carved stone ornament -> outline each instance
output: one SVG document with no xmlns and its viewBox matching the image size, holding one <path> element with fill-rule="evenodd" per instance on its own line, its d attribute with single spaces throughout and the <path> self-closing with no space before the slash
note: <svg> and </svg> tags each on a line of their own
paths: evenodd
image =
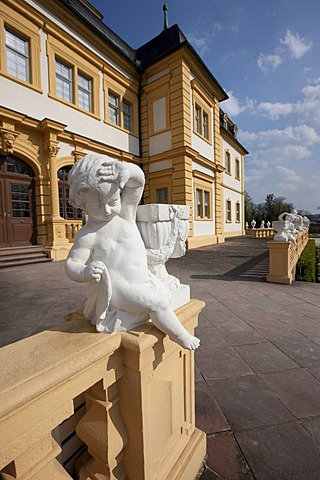
<svg viewBox="0 0 320 480">
<path fill-rule="evenodd" d="M 186 254 L 186 245 L 185 245 L 189 230 L 189 207 L 184 205 L 152 204 L 148 205 L 139 205 L 137 212 L 137 224 L 146 248 L 149 269 L 155 275 L 167 284 L 168 288 L 174 293 L 173 298 L 173 308 L 177 308 L 190 300 L 190 290 L 189 286 L 180 284 L 179 279 L 169 274 L 166 269 L 165 264 L 169 258 L 178 258 Z"/>
<path fill-rule="evenodd" d="M 14 149 L 14 143 L 16 138 L 18 134 L 11 132 L 3 132 L 2 135 L 2 148 L 4 153 L 7 154 L 12 154 Z"/>
<path fill-rule="evenodd" d="M 175 291 L 168 282 L 167 275 L 156 275 L 148 266 L 148 260 L 145 246 L 136 222 L 137 208 L 141 198 L 145 181 L 142 169 L 133 163 L 119 161 L 104 155 L 89 154 L 75 164 L 69 174 L 70 195 L 69 202 L 76 208 L 82 208 L 87 215 L 87 221 L 76 236 L 74 244 L 66 261 L 66 273 L 73 281 L 88 282 L 89 287 L 83 310 L 84 316 L 91 321 L 99 332 L 108 333 L 130 330 L 151 320 L 155 326 L 183 348 L 194 350 L 199 346 L 200 341 L 185 329 L 174 312 L 172 301 Z M 161 261 L 155 263 L 163 265 L 169 255 L 181 256 L 185 251 L 181 240 L 186 237 L 185 213 L 176 206 L 166 207 L 168 216 L 160 227 L 155 222 L 153 230 Z"/>
<path fill-rule="evenodd" d="M 57 146 L 59 145 L 51 144 L 47 146 L 50 157 L 51 156 L 57 156 L 60 149 L 61 148 Z"/>
<path fill-rule="evenodd" d="M 75 150 L 72 151 L 72 154 L 75 160 L 75 164 L 77 162 L 86 155 L 85 152 L 81 151 L 75 149 Z"/>
</svg>

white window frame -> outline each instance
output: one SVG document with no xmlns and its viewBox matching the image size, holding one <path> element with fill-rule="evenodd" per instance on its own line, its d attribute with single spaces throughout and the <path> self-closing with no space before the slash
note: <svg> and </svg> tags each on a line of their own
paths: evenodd
<svg viewBox="0 0 320 480">
<path fill-rule="evenodd" d="M 30 60 L 30 42 L 28 38 L 21 34 L 16 32 L 8 27 L 5 27 L 5 41 L 6 63 L 6 69 L 8 74 L 14 77 L 27 83 L 31 83 Z M 24 51 L 20 50 L 18 45 L 19 41 L 22 42 L 23 48 L 24 46 Z M 8 65 L 12 63 L 16 67 L 11 69 Z M 12 40 L 17 41 L 15 46 Z"/>
</svg>

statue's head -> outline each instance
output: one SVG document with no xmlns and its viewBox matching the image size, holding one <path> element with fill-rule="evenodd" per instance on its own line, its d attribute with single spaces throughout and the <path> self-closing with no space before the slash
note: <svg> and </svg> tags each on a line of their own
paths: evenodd
<svg viewBox="0 0 320 480">
<path fill-rule="evenodd" d="M 121 208 L 120 199 L 120 192 L 119 181 L 111 175 L 106 178 L 100 171 L 106 167 L 104 166 L 116 160 L 104 155 L 94 154 L 88 154 L 76 163 L 69 172 L 68 180 L 70 188 L 69 195 L 69 200 L 70 204 L 85 211 L 88 215 L 93 214 L 93 207 L 97 210 L 101 207 L 108 218 L 111 211 L 115 214 L 119 214 Z"/>
</svg>

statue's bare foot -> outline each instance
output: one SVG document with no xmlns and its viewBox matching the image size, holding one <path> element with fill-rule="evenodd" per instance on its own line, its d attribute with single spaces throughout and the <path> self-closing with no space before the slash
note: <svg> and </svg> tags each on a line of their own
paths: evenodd
<svg viewBox="0 0 320 480">
<path fill-rule="evenodd" d="M 186 333 L 174 339 L 173 340 L 185 349 L 194 350 L 198 348 L 200 344 L 200 339 L 196 337 L 191 335 L 190 333 L 186 331 Z"/>
</svg>

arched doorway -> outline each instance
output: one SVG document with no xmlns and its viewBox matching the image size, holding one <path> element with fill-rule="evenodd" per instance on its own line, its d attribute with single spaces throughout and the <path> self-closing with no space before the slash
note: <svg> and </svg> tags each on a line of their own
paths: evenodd
<svg viewBox="0 0 320 480">
<path fill-rule="evenodd" d="M 31 168 L 22 160 L 12 155 L 0 155 L 0 247 L 9 247 L 29 245 L 35 243 L 35 224 L 34 217 L 35 213 L 34 196 L 34 174 Z"/>
</svg>

